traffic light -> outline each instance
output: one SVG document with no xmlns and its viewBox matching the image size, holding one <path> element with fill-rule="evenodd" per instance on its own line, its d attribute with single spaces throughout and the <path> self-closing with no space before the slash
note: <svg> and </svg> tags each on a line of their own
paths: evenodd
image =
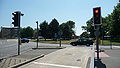
<svg viewBox="0 0 120 68">
<path fill-rule="evenodd" d="M 16 12 L 12 13 L 13 17 L 12 16 L 13 22 L 11 23 L 15 26 L 13 27 L 20 26 L 20 12 Z"/>
<path fill-rule="evenodd" d="M 93 8 L 93 19 L 94 25 L 101 25 L 101 8 L 99 7 L 95 7 L 97 8 Z"/>
</svg>

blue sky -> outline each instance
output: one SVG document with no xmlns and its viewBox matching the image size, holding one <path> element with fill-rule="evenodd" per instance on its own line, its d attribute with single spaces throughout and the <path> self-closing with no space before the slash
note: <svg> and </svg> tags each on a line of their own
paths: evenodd
<svg viewBox="0 0 120 68">
<path fill-rule="evenodd" d="M 119 0 L 0 0 L 0 26 L 11 26 L 9 27 L 14 26 L 10 23 L 12 23 L 12 12 L 17 11 L 21 11 L 24 15 L 23 17 L 22 15 L 21 23 L 21 27 L 25 27 L 30 26 L 34 28 L 36 27 L 36 23 L 34 22 L 39 21 L 39 23 L 43 22 L 45 19 L 48 23 L 54 18 L 56 18 L 60 24 L 68 21 L 71 20 L 75 22 L 75 27 L 74 31 L 75 30 L 77 35 L 79 35 L 83 32 L 81 28 L 81 26 L 82 26 L 86 25 L 86 21 L 90 19 L 93 15 L 93 13 L 92 11 L 94 7 L 99 7 L 100 5 L 101 9 L 103 18 L 104 17 L 111 13 L 113 11 L 114 7 L 115 6 L 116 6 Z"/>
</svg>

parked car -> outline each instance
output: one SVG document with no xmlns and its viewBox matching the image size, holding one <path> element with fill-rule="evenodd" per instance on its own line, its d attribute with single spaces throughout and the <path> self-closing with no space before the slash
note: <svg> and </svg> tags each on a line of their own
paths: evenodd
<svg viewBox="0 0 120 68">
<path fill-rule="evenodd" d="M 88 46 L 93 45 L 93 41 L 86 38 L 81 38 L 76 41 L 69 43 L 74 46 L 80 45 L 84 45 Z"/>
<path fill-rule="evenodd" d="M 23 43 L 27 42 L 28 44 L 29 40 L 28 38 L 23 38 L 21 39 L 20 39 L 22 43 Z"/>
</svg>

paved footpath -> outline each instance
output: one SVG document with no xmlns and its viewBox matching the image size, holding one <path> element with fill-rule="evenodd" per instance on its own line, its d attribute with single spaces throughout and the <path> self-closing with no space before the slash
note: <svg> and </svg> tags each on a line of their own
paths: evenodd
<svg viewBox="0 0 120 68">
<path fill-rule="evenodd" d="M 23 53 L 21 53 L 21 55 L 12 56 L 4 59 L 1 61 L 0 62 L 0 68 L 7 68 L 14 65 L 27 61 L 34 58 L 43 54 L 45 54 L 45 55 L 55 51 L 59 49 L 31 49 Z"/>
<path fill-rule="evenodd" d="M 87 66 L 88 60 L 90 56 L 91 58 L 91 49 L 86 47 L 69 47 L 59 50 L 56 51 L 44 56 L 45 57 L 36 60 L 24 65 L 19 67 L 20 68 L 86 68 Z"/>
</svg>

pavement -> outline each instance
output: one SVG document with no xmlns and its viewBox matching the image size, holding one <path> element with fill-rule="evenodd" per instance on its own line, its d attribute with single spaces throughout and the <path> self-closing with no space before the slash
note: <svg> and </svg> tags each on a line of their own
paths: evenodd
<svg viewBox="0 0 120 68">
<path fill-rule="evenodd" d="M 91 48 L 83 47 L 66 47 L 68 48 L 61 49 L 46 55 L 43 57 L 29 63 L 21 66 L 16 67 L 18 68 L 87 68 L 88 63 L 89 59 L 91 56 Z"/>
<path fill-rule="evenodd" d="M 0 61 L 0 68 L 7 68 L 15 65 L 21 63 L 25 62 L 29 60 L 34 59 L 37 57 L 42 57 L 40 56 L 44 54 L 45 55 L 46 55 L 59 49 L 59 48 L 54 49 L 56 48 L 54 47 L 49 47 L 49 49 L 45 49 L 42 47 L 43 48 L 39 47 L 39 49 L 30 49 L 26 51 L 21 53 L 20 55 L 16 55 L 4 58 L 4 59 Z M 62 48 L 61 46 L 60 50 Z"/>
</svg>

